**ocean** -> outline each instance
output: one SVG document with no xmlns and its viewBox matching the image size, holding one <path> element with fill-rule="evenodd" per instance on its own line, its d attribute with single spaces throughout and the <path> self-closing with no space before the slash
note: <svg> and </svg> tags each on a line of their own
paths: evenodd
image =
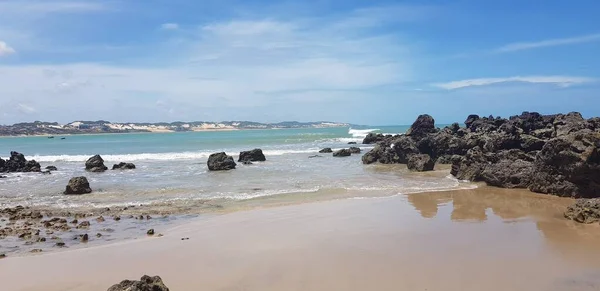
<svg viewBox="0 0 600 291">
<path fill-rule="evenodd" d="M 52 139 L 43 136 L 31 137 L 12 137 L 0 138 L 0 157 L 6 158 L 11 150 L 24 153 L 27 159 L 35 159 L 44 167 L 52 165 L 59 169 L 49 175 L 34 173 L 9 173 L 6 178 L 0 180 L 0 207 L 12 207 L 16 205 L 63 208 L 91 208 L 136 205 L 162 205 L 177 209 L 188 209 L 199 203 L 211 202 L 221 204 L 249 201 L 259 205 L 266 198 L 311 200 L 316 199 L 357 198 L 390 196 L 399 194 L 453 189 L 472 186 L 447 176 L 447 171 L 435 171 L 431 173 L 411 173 L 402 165 L 362 165 L 361 154 L 338 159 L 329 154 L 318 154 L 319 149 L 330 147 L 335 150 L 349 147 L 348 142 L 357 142 L 363 153 L 371 149 L 373 145 L 360 145 L 362 140 L 370 131 L 393 134 L 405 132 L 409 126 L 386 126 L 385 127 L 215 131 L 195 132 L 80 135 L 58 136 Z M 261 148 L 268 161 L 245 165 L 239 163 L 235 170 L 224 172 L 208 172 L 206 161 L 211 153 L 224 151 L 236 159 L 240 151 Z M 84 170 L 84 161 L 96 154 L 100 154 L 110 169 L 115 162 L 134 162 L 138 169 L 125 171 L 107 171 L 103 173 L 89 173 Z M 94 193 L 78 196 L 68 196 L 62 194 L 69 179 L 75 176 L 87 176 Z"/>
</svg>

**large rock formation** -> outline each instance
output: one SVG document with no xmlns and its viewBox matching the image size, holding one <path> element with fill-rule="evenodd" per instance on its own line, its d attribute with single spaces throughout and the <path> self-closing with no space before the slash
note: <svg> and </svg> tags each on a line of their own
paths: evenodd
<svg viewBox="0 0 600 291">
<path fill-rule="evenodd" d="M 80 176 L 82 177 L 75 177 L 70 179 L 66 187 L 64 194 L 73 195 L 78 195 L 90 193 L 92 192 L 92 190 L 86 177 Z"/>
<path fill-rule="evenodd" d="M 112 170 L 125 170 L 136 169 L 136 168 L 135 164 L 131 163 L 120 162 L 119 164 L 114 164 L 112 168 Z"/>
<path fill-rule="evenodd" d="M 150 276 L 145 275 L 138 281 L 125 280 L 121 282 L 110 287 L 107 291 L 169 291 L 169 288 L 166 287 L 162 280 L 159 276 L 150 277 Z"/>
<path fill-rule="evenodd" d="M 107 170 L 108 168 L 104 165 L 104 161 L 100 155 L 96 155 L 92 157 L 91 157 L 86 161 L 85 165 L 86 171 L 95 172 L 103 172 Z"/>
<path fill-rule="evenodd" d="M 0 158 L 0 172 L 41 172 L 41 165 L 34 160 L 27 161 L 23 154 L 13 151 L 11 151 L 9 160 L 4 160 Z"/>
<path fill-rule="evenodd" d="M 238 162 L 251 162 L 262 161 L 266 161 L 266 158 L 261 149 L 252 149 L 254 150 L 240 152 Z"/>
<path fill-rule="evenodd" d="M 234 161 L 233 157 L 229 156 L 224 152 L 219 152 L 221 153 L 214 153 L 210 155 L 207 164 L 210 171 L 219 171 L 235 169 L 236 165 L 235 161 Z"/>
<path fill-rule="evenodd" d="M 374 140 L 379 140 L 374 148 L 363 156 L 363 163 L 408 163 L 413 155 L 426 154 L 434 161 L 441 163 L 452 163 L 452 174 L 460 179 L 485 182 L 490 185 L 508 188 L 528 188 L 532 191 L 570 197 L 600 197 L 600 118 L 585 119 L 578 113 L 543 115 L 536 113 L 525 112 L 520 115 L 506 119 L 498 117 L 480 117 L 476 115 L 470 115 L 465 122 L 466 128 L 456 124 L 440 129 L 435 128 L 433 118 L 427 115 L 421 115 L 405 135 L 393 136 L 369 135 L 363 143 L 369 143 Z M 421 159 L 413 157 L 413 162 Z"/>
</svg>

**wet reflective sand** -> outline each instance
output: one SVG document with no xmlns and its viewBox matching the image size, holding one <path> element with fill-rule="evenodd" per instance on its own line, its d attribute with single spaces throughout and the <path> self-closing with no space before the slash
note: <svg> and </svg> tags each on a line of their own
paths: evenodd
<svg viewBox="0 0 600 291">
<path fill-rule="evenodd" d="M 138 278 L 143 274 L 160 275 L 171 290 L 515 290 L 600 290 L 600 225 L 580 225 L 562 218 L 562 213 L 571 200 L 519 191 L 483 187 L 475 190 L 414 194 L 383 198 L 331 201 L 255 210 L 199 218 L 194 222 L 164 232 L 165 236 L 99 247 L 27 257 L 1 259 L 0 264 L 0 290 L 106 290 L 110 285 L 126 278 Z"/>
</svg>

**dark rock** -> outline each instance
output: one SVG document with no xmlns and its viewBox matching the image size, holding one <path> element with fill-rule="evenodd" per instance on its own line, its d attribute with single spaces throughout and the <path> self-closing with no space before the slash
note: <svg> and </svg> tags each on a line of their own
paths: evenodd
<svg viewBox="0 0 600 291">
<path fill-rule="evenodd" d="M 247 161 L 243 161 L 242 164 L 245 165 L 251 165 L 254 163 L 250 161 L 245 160 Z"/>
<path fill-rule="evenodd" d="M 362 143 L 365 144 L 372 144 L 383 141 L 387 137 L 382 134 L 378 133 L 368 133 L 366 137 L 364 138 Z"/>
<path fill-rule="evenodd" d="M 331 153 L 334 151 L 330 148 L 325 148 L 323 149 L 322 149 L 318 152 L 321 153 Z"/>
<path fill-rule="evenodd" d="M 83 242 L 88 242 L 89 238 L 88 234 L 83 234 L 80 239 L 82 243 Z"/>
<path fill-rule="evenodd" d="M 88 221 L 83 221 L 76 227 L 79 229 L 85 229 L 90 227 L 90 222 Z"/>
<path fill-rule="evenodd" d="M 362 160 L 363 164 L 369 164 L 377 162 L 385 164 L 401 163 L 406 164 L 410 155 L 421 153 L 417 147 L 413 139 L 409 136 L 403 135 L 391 140 L 387 140 L 379 143 L 370 151 L 363 155 Z"/>
<path fill-rule="evenodd" d="M 154 235 L 155 233 L 154 229 L 150 229 L 147 231 L 147 235 Z"/>
<path fill-rule="evenodd" d="M 65 191 L 64 194 L 75 194 L 77 195 L 90 193 L 93 191 L 92 190 L 86 177 L 80 176 L 82 177 L 75 177 L 70 179 L 67 186 Z"/>
<path fill-rule="evenodd" d="M 266 161 L 266 158 L 263 153 L 261 149 L 254 149 L 250 151 L 241 151 L 239 157 L 238 162 L 250 161 L 251 162 L 262 161 Z"/>
<path fill-rule="evenodd" d="M 350 150 L 346 149 L 341 149 L 333 153 L 333 156 L 336 157 L 344 157 L 351 156 L 352 152 Z"/>
<path fill-rule="evenodd" d="M 65 243 L 63 242 L 57 242 L 55 245 L 55 246 L 60 247 L 65 247 Z"/>
<path fill-rule="evenodd" d="M 144 274 L 140 281 L 135 281 L 125 280 L 117 284 L 110 287 L 107 291 L 169 291 L 169 288 L 166 287 L 162 280 L 159 276 L 150 277 Z"/>
<path fill-rule="evenodd" d="M 322 157 L 324 156 L 316 155 L 310 155 L 312 156 L 308 156 L 308 158 L 315 158 Z"/>
<path fill-rule="evenodd" d="M 27 161 L 23 154 L 13 151 L 12 151 L 8 160 L 4 160 L 0 159 L 0 172 L 41 172 L 41 165 L 34 160 Z"/>
<path fill-rule="evenodd" d="M 114 164 L 112 168 L 112 170 L 125 170 L 136 169 L 136 166 L 132 163 L 127 163 L 121 162 L 118 164 Z"/>
<path fill-rule="evenodd" d="M 349 142 L 346 144 L 350 145 L 357 144 L 357 142 Z"/>
<path fill-rule="evenodd" d="M 416 155 L 412 155 L 408 158 L 407 165 L 408 169 L 412 171 L 416 171 L 421 172 L 426 171 L 430 171 L 434 169 L 434 162 L 429 155 L 425 154 L 414 154 Z"/>
<path fill-rule="evenodd" d="M 357 154 L 361 153 L 361 149 L 357 147 L 350 147 L 348 150 L 353 154 Z"/>
<path fill-rule="evenodd" d="M 406 135 L 411 136 L 421 136 L 432 133 L 436 133 L 437 131 L 433 117 L 424 113 L 423 115 L 418 116 L 417 120 L 413 123 L 406 133 Z"/>
<path fill-rule="evenodd" d="M 600 221 L 600 201 L 599 197 L 594 199 L 578 199 L 575 204 L 568 207 L 564 214 L 565 218 L 573 220 L 577 222 L 589 224 L 594 223 Z"/>
<path fill-rule="evenodd" d="M 95 155 L 87 160 L 85 164 L 86 170 L 92 172 L 103 172 L 107 170 L 108 168 L 104 165 L 104 161 L 101 157 L 100 155 Z"/>
<path fill-rule="evenodd" d="M 210 154 L 207 164 L 210 171 L 218 171 L 235 169 L 236 165 L 234 161 L 233 157 L 229 156 L 225 153 L 223 151 L 219 153 Z"/>
<path fill-rule="evenodd" d="M 51 171 L 56 171 L 58 170 L 57 167 L 53 166 L 48 166 L 44 169 Z"/>
</svg>

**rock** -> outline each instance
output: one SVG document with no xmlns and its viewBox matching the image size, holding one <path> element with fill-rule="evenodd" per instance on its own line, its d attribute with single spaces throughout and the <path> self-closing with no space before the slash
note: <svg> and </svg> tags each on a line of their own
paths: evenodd
<svg viewBox="0 0 600 291">
<path fill-rule="evenodd" d="M 0 175 L 0 179 L 7 178 L 7 176 L 4 176 Z"/>
<path fill-rule="evenodd" d="M 150 229 L 147 231 L 147 235 L 154 235 L 155 233 L 154 229 Z"/>
<path fill-rule="evenodd" d="M 242 164 L 245 165 L 251 165 L 254 163 L 250 161 L 243 161 Z"/>
<path fill-rule="evenodd" d="M 107 291 L 169 291 L 169 288 L 166 287 L 162 280 L 159 276 L 149 277 L 151 276 L 144 275 L 139 281 L 135 281 L 125 280 L 121 282 L 110 287 Z"/>
<path fill-rule="evenodd" d="M 351 145 L 357 144 L 357 142 L 349 142 L 346 144 Z"/>
<path fill-rule="evenodd" d="M 84 229 L 89 228 L 90 224 L 90 222 L 88 221 L 83 221 L 76 227 L 79 229 Z"/>
<path fill-rule="evenodd" d="M 412 155 L 408 158 L 407 165 L 408 169 L 412 171 L 416 171 L 421 172 L 426 171 L 430 171 L 434 169 L 434 162 L 429 155 L 425 154 L 414 154 L 416 155 Z"/>
<path fill-rule="evenodd" d="M 331 153 L 334 151 L 330 148 L 325 148 L 323 149 L 322 149 L 318 152 L 321 153 Z"/>
<path fill-rule="evenodd" d="M 218 171 L 235 169 L 236 165 L 234 161 L 233 157 L 229 156 L 225 153 L 223 151 L 219 153 L 210 154 L 207 164 L 210 171 Z"/>
<path fill-rule="evenodd" d="M 310 155 L 312 156 L 308 156 L 308 158 L 315 158 L 322 157 L 324 156 L 316 155 Z"/>
<path fill-rule="evenodd" d="M 599 197 L 594 199 L 578 199 L 575 204 L 568 207 L 564 214 L 565 218 L 573 220 L 577 222 L 588 224 L 595 223 L 600 221 L 600 201 Z"/>
<path fill-rule="evenodd" d="M 121 162 L 121 163 L 113 165 L 112 170 L 127 170 L 134 169 L 137 167 L 132 163 L 127 163 Z"/>
<path fill-rule="evenodd" d="M 102 234 L 101 233 L 97 233 L 96 236 L 98 238 L 102 237 Z"/>
<path fill-rule="evenodd" d="M 333 156 L 336 157 L 344 157 L 351 156 L 351 151 L 347 149 L 341 149 L 333 153 Z"/>
<path fill-rule="evenodd" d="M 0 172 L 41 172 L 41 165 L 34 160 L 27 161 L 23 154 L 13 151 L 12 151 L 8 160 L 4 160 L 0 159 Z"/>
<path fill-rule="evenodd" d="M 368 133 L 366 137 L 363 139 L 362 144 L 374 144 L 382 141 L 387 137 L 382 134 L 376 133 Z"/>
<path fill-rule="evenodd" d="M 32 253 L 40 253 L 44 250 L 40 249 L 33 249 L 29 252 Z"/>
<path fill-rule="evenodd" d="M 94 172 L 103 172 L 107 170 L 108 168 L 104 165 L 104 161 L 101 157 L 100 155 L 95 155 L 87 160 L 85 164 L 85 167 L 87 171 Z"/>
<path fill-rule="evenodd" d="M 73 194 L 77 195 L 90 193 L 93 191 L 92 190 L 86 177 L 80 176 L 82 177 L 75 177 L 70 179 L 67 186 L 66 187 L 64 194 L 69 194 L 67 195 Z"/>
<path fill-rule="evenodd" d="M 422 115 L 418 116 L 417 120 L 414 122 L 406 133 L 406 135 L 411 136 L 422 136 L 428 134 L 437 132 L 437 128 L 435 126 L 434 118 L 426 114 Z"/>
<path fill-rule="evenodd" d="M 403 135 L 391 140 L 386 140 L 377 144 L 372 150 L 363 155 L 362 160 L 363 164 L 369 164 L 377 162 L 385 164 L 392 164 L 397 163 L 406 164 L 410 155 L 421 153 L 417 147 L 413 139 L 409 136 Z"/>
<path fill-rule="evenodd" d="M 96 220 L 98 223 L 105 222 L 105 220 L 103 216 L 98 216 L 100 217 L 96 218 Z"/>
<path fill-rule="evenodd" d="M 6 258 L 6 254 L 1 253 L 0 255 L 0 259 L 2 259 Z"/>
<path fill-rule="evenodd" d="M 45 169 L 49 171 L 56 171 L 58 170 L 57 167 L 53 166 L 47 166 Z"/>
<path fill-rule="evenodd" d="M 353 154 L 357 154 L 361 153 L 361 149 L 357 147 L 350 147 L 348 150 Z"/>
<path fill-rule="evenodd" d="M 266 158 L 263 153 L 261 149 L 252 149 L 254 150 L 240 152 L 238 162 L 250 161 L 251 162 L 262 161 L 266 161 Z"/>
<path fill-rule="evenodd" d="M 54 245 L 57 247 L 62 247 L 60 248 L 65 247 L 65 243 L 63 242 L 58 242 Z"/>
<path fill-rule="evenodd" d="M 83 234 L 81 237 L 81 242 L 88 242 L 89 238 L 88 234 Z"/>
</svg>

